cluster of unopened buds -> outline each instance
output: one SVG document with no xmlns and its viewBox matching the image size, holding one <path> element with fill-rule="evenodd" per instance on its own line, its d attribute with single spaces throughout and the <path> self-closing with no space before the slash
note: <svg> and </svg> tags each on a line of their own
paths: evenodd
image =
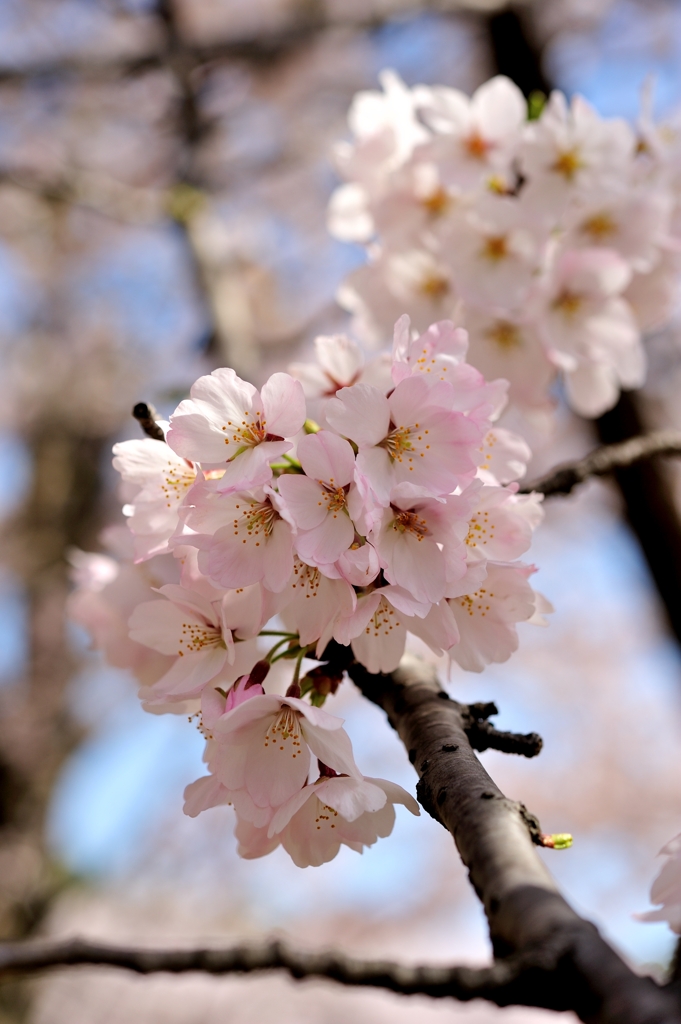
<svg viewBox="0 0 681 1024">
<path fill-rule="evenodd" d="M 603 118 L 582 98 L 552 93 L 542 110 L 530 108 L 517 86 L 501 75 L 482 85 L 471 98 L 454 88 L 405 85 L 393 72 L 382 73 L 383 92 L 359 92 L 349 113 L 353 140 L 337 146 L 336 165 L 346 181 L 331 198 L 329 228 L 340 239 L 365 245 L 369 262 L 352 273 L 340 290 L 339 301 L 355 315 L 355 328 L 363 341 L 381 340 L 398 315 L 407 311 L 417 329 L 448 316 L 468 329 L 471 363 L 489 377 L 504 376 L 511 384 L 511 400 L 524 412 L 550 410 L 552 382 L 562 372 L 568 401 L 581 414 L 596 417 L 614 404 L 621 388 L 640 387 L 646 374 L 642 334 L 665 324 L 676 306 L 681 268 L 681 178 L 679 171 L 680 125 L 656 125 L 646 113 L 635 129 L 621 119 Z"/>
<path fill-rule="evenodd" d="M 405 315 L 396 323 L 392 357 L 365 365 L 359 347 L 346 337 L 317 338 L 318 364 L 273 374 L 259 391 L 226 368 L 200 378 L 171 417 L 164 439 L 127 440 L 114 446 L 114 465 L 122 477 L 129 531 L 109 530 L 106 541 L 118 556 L 77 554 L 72 615 L 88 628 L 110 662 L 133 670 L 141 684 L 140 696 L 147 711 L 196 714 L 206 739 L 207 775 L 187 787 L 185 811 L 192 816 L 219 803 L 235 806 L 240 854 L 259 857 L 281 844 L 300 866 L 331 860 L 343 843 L 358 851 L 391 832 L 397 801 L 418 813 L 414 799 L 394 783 L 362 777 L 341 719 L 321 707 L 343 677 L 323 655 L 332 641 L 372 673 L 390 673 L 400 662 L 408 635 L 473 672 L 508 658 L 518 645 L 517 622 L 541 622 L 547 604 L 529 585 L 533 567 L 519 562 L 541 517 L 540 496 L 517 493 L 530 452 L 522 439 L 494 424 L 506 401 L 506 381 L 488 381 L 466 362 L 467 333 L 445 320 L 418 336 Z M 269 667 L 280 661 L 292 666 L 285 694 L 267 692 Z"/>
</svg>

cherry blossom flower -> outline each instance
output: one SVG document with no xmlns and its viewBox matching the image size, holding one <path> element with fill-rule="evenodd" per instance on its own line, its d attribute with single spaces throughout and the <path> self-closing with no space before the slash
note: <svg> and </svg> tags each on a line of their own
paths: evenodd
<svg viewBox="0 0 681 1024">
<path fill-rule="evenodd" d="M 493 564 L 488 562 L 486 579 L 475 591 L 452 599 L 448 602 L 454 614 L 460 633 L 460 641 L 449 650 L 450 657 L 466 670 L 480 672 L 489 663 L 506 661 L 518 646 L 517 623 L 531 620 L 540 612 L 552 610 L 544 598 L 540 601 L 527 580 L 535 570 L 533 566 Z M 537 615 L 536 624 L 543 624 L 541 617 Z"/>
<path fill-rule="evenodd" d="M 650 895 L 651 903 L 660 905 L 655 909 L 634 915 L 638 920 L 649 922 L 666 921 L 673 932 L 681 936 L 681 833 L 662 847 L 659 854 L 667 859 L 651 888 Z"/>
<path fill-rule="evenodd" d="M 535 322 L 528 314 L 508 311 L 499 312 L 471 304 L 466 307 L 465 321 L 470 343 L 470 359 L 486 378 L 497 374 L 509 382 L 511 395 L 522 407 L 530 409 L 551 408 L 549 387 L 556 375 L 556 367 L 549 359 L 543 345 Z"/>
<path fill-rule="evenodd" d="M 467 533 L 465 540 L 469 561 L 488 560 L 506 562 L 514 561 L 526 552 L 530 545 L 533 531 L 543 518 L 541 503 L 544 496 L 540 494 L 516 495 L 517 485 L 506 488 L 494 486 L 481 486 L 481 481 L 474 481 L 464 493 L 471 510 L 467 517 Z"/>
<path fill-rule="evenodd" d="M 432 325 L 420 336 L 412 334 L 409 316 L 403 315 L 395 324 L 393 339 L 393 358 L 392 375 L 396 384 L 408 377 L 420 374 L 430 382 L 447 381 L 454 386 L 453 410 L 464 412 L 477 421 L 496 420 L 504 408 L 507 398 L 507 382 L 502 379 L 489 382 L 476 370 L 464 361 L 468 347 L 468 332 L 447 320 Z M 513 445 L 517 452 L 517 446 L 514 438 Z"/>
<path fill-rule="evenodd" d="M 372 154 L 371 164 L 376 168 L 374 173 L 382 172 L 391 167 L 397 167 L 409 157 L 415 146 L 429 138 L 427 132 L 416 116 L 415 99 L 411 91 L 394 71 L 384 70 L 378 76 L 384 92 L 370 90 L 357 93 L 354 97 L 348 117 L 350 128 L 359 141 L 370 140 L 378 136 L 384 139 L 386 159 L 382 166 L 377 166 L 376 153 Z M 342 165 L 351 160 L 352 148 L 347 146 L 337 149 L 337 161 Z"/>
<path fill-rule="evenodd" d="M 526 441 L 520 435 L 494 425 L 486 434 L 480 447 L 483 460 L 478 467 L 477 475 L 484 483 L 504 485 L 520 479 L 525 475 L 528 463 L 531 457 L 531 451 Z"/>
<path fill-rule="evenodd" d="M 444 183 L 437 164 L 423 159 L 423 153 L 417 151 L 409 162 L 369 189 L 354 183 L 342 186 L 333 194 L 329 208 L 328 226 L 331 233 L 340 240 L 367 242 L 377 233 L 390 248 L 407 249 L 420 246 L 439 225 L 458 210 L 460 190 Z"/>
<path fill-rule="evenodd" d="M 414 91 L 415 102 L 423 119 L 440 137 L 431 145 L 447 179 L 465 187 L 470 187 L 495 174 L 502 174 L 509 168 L 518 144 L 519 129 L 526 119 L 527 109 L 523 95 L 515 84 L 505 76 L 496 76 L 478 88 L 471 98 L 458 90 L 445 87 L 417 87 Z"/>
<path fill-rule="evenodd" d="M 372 490 L 380 502 L 387 503 L 392 487 L 403 482 L 412 483 L 435 495 L 445 494 L 472 478 L 475 472 L 474 450 L 482 439 L 482 432 L 476 423 L 451 409 L 455 399 L 454 388 L 446 380 L 432 385 L 420 374 L 402 380 L 387 399 L 377 388 L 361 384 L 341 390 L 328 404 L 327 420 L 334 429 L 357 443 L 359 450 L 357 461 L 358 481 Z"/>
<path fill-rule="evenodd" d="M 337 299 L 341 306 L 353 315 L 353 327 L 361 338 L 374 345 L 381 344 L 397 319 L 407 311 L 417 329 L 425 331 L 431 323 L 457 316 L 459 301 L 451 268 L 442 257 L 423 248 L 411 247 L 395 251 L 388 249 L 373 253 L 371 262 L 354 270 L 341 285 L 337 293 Z"/>
<path fill-rule="evenodd" d="M 574 96 L 569 105 L 563 93 L 553 91 L 539 119 L 526 125 L 520 151 L 522 172 L 528 177 L 527 198 L 529 206 L 546 211 L 563 210 L 574 195 L 586 200 L 596 193 L 618 184 L 623 169 L 632 161 L 635 135 L 625 121 L 618 119 L 604 120 L 582 96 Z"/>
<path fill-rule="evenodd" d="M 339 389 L 361 381 L 374 385 L 386 391 L 391 387 L 390 368 L 390 356 L 383 352 L 367 362 L 359 346 L 356 342 L 344 335 L 318 336 L 314 342 L 315 351 L 317 362 L 293 363 L 288 368 L 290 374 L 301 382 L 306 397 L 309 401 L 324 400 L 334 396 Z M 323 405 L 320 405 L 319 417 L 323 420 Z"/>
<path fill-rule="evenodd" d="M 277 810 L 267 828 L 262 829 L 270 841 L 274 839 L 284 847 L 298 867 L 318 866 L 335 858 L 343 844 L 359 853 L 391 833 L 395 822 L 394 804 L 403 804 L 414 816 L 420 813 L 415 799 L 399 786 L 385 780 L 362 777 L 334 776 L 323 775 L 313 784 L 304 787 Z M 269 851 L 272 847 L 259 836 L 237 826 L 237 836 L 240 841 L 240 854 L 244 857 L 262 856 L 261 850 Z"/>
<path fill-rule="evenodd" d="M 354 477 L 355 459 L 351 444 L 326 429 L 302 438 L 298 445 L 297 456 L 306 475 L 291 474 L 283 475 L 278 480 L 279 492 L 297 532 L 295 544 L 299 556 L 308 564 L 317 566 L 336 562 L 354 541 L 355 527 L 350 517 L 347 502 L 347 492 Z"/>
<path fill-rule="evenodd" d="M 178 455 L 164 442 L 147 438 L 116 443 L 113 449 L 114 456 L 113 465 L 125 482 L 135 487 L 135 494 L 124 507 L 124 513 L 128 518 L 128 525 L 134 537 L 135 561 L 141 561 L 170 550 L 168 542 L 178 527 L 178 508 L 196 478 L 196 469 L 192 463 Z"/>
<path fill-rule="evenodd" d="M 412 336 L 410 316 L 403 314 L 395 324 L 393 335 L 392 364 L 392 376 L 395 384 L 416 373 L 420 373 L 433 380 L 452 380 L 456 373 L 456 369 L 464 363 L 468 347 L 468 334 L 464 329 L 455 327 L 452 321 L 446 320 L 430 325 L 422 335 Z"/>
<path fill-rule="evenodd" d="M 565 252 L 557 261 L 552 273 L 552 279 L 538 319 L 538 327 L 552 359 L 566 374 L 566 384 L 572 407 L 588 416 L 597 415 L 614 405 L 620 386 L 635 387 L 641 384 L 645 375 L 645 357 L 640 341 L 640 334 L 631 308 L 621 296 L 631 277 L 631 269 L 614 251 L 603 249 L 584 249 Z"/>
<path fill-rule="evenodd" d="M 220 490 L 235 491 L 266 483 L 271 476 L 268 463 L 293 447 L 285 438 L 295 435 L 302 427 L 306 416 L 304 395 L 300 382 L 283 373 L 276 373 L 271 376 L 260 392 L 250 384 L 240 379 L 232 369 L 221 368 L 198 380 L 191 389 L 191 398 L 181 402 L 171 419 L 167 440 L 169 445 L 179 454 L 206 467 L 227 467 L 220 483 Z"/>
<path fill-rule="evenodd" d="M 190 491 L 182 516 L 186 525 L 196 532 L 192 535 L 183 537 L 183 541 L 199 548 L 198 564 L 201 571 L 222 588 L 239 588 L 260 582 L 275 594 L 285 589 L 293 569 L 293 537 L 290 523 L 284 518 L 287 514 L 275 492 L 268 486 L 234 493 L 223 493 L 216 485 L 221 481 L 201 481 Z"/>
<path fill-rule="evenodd" d="M 351 645 L 354 657 L 371 672 L 392 672 L 397 667 L 404 652 L 408 629 L 418 629 L 418 619 L 423 619 L 431 612 L 431 605 L 427 602 L 420 602 L 404 589 L 393 585 L 389 585 L 358 595 L 355 611 L 349 616 L 340 617 L 335 624 L 333 636 L 336 641 L 344 645 Z M 444 650 L 455 642 L 456 636 L 445 644 Z"/>
<path fill-rule="evenodd" d="M 318 640 L 317 654 L 321 655 L 332 634 L 333 627 L 338 617 L 351 614 L 356 606 L 356 595 L 350 584 L 344 578 L 329 578 L 317 568 L 306 564 L 296 559 L 290 583 L 291 594 L 282 613 L 282 620 L 286 626 L 296 629 L 302 648 Z"/>
<path fill-rule="evenodd" d="M 235 660 L 235 646 L 231 631 L 225 620 L 225 610 L 221 602 L 210 603 L 202 596 L 177 585 L 166 585 L 158 591 L 168 600 L 147 602 L 137 605 L 129 621 L 131 639 L 163 654 L 176 656 L 174 663 L 167 673 L 152 688 L 166 700 L 176 697 L 180 699 L 198 695 L 207 682 L 216 677 L 227 663 L 232 664 Z"/>
<path fill-rule="evenodd" d="M 474 207 L 446 225 L 443 242 L 459 293 L 468 302 L 487 308 L 499 309 L 518 308 L 522 306 L 541 264 L 540 244 L 543 240 L 532 228 L 522 198 L 490 196 L 485 202 L 479 201 Z"/>
<path fill-rule="evenodd" d="M 76 590 L 70 595 L 67 608 L 69 617 L 89 632 L 94 647 L 101 649 L 108 664 L 118 668 L 130 670 L 142 685 L 150 685 L 164 675 L 173 663 L 173 658 L 134 641 L 128 636 L 128 620 L 132 612 L 140 603 L 154 597 L 151 588 L 164 581 L 153 576 L 153 569 L 158 563 L 157 558 L 140 566 L 118 561 L 108 555 L 92 554 L 73 549 L 70 554 Z"/>
<path fill-rule="evenodd" d="M 244 791 L 256 809 L 277 808 L 300 790 L 307 780 L 313 755 L 338 773 L 361 778 L 353 758 L 350 740 L 342 726 L 342 720 L 298 698 L 264 694 L 257 695 L 224 714 L 213 725 L 214 742 L 208 763 L 211 771 L 229 791 Z"/>
<path fill-rule="evenodd" d="M 390 496 L 390 505 L 383 510 L 381 521 L 369 536 L 376 549 L 385 577 L 389 582 L 405 589 L 418 601 L 425 603 L 437 603 L 444 597 L 448 584 L 460 579 L 466 572 L 466 548 L 462 538 L 468 530 L 467 508 L 455 499 L 434 499 L 413 485 L 405 482 L 392 489 Z"/>
<path fill-rule="evenodd" d="M 592 197 L 588 203 L 570 208 L 563 217 L 567 229 L 563 241 L 566 248 L 581 248 L 606 247 L 614 250 L 628 263 L 632 270 L 641 273 L 648 273 L 660 259 L 664 248 L 668 247 L 671 241 L 670 230 L 671 226 L 672 198 L 669 193 L 644 189 L 625 190 L 619 195 L 611 190 L 601 196 Z"/>
</svg>

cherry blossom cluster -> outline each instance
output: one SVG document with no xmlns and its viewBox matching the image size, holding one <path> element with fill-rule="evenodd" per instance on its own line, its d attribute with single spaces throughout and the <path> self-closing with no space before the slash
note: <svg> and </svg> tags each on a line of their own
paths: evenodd
<svg viewBox="0 0 681 1024">
<path fill-rule="evenodd" d="M 340 303 L 355 314 L 355 328 L 366 342 L 382 340 L 398 315 L 406 311 L 417 329 L 448 316 L 468 329 L 471 346 L 469 360 L 488 377 L 502 376 L 510 381 L 512 401 L 523 410 L 550 410 L 550 387 L 561 372 L 570 405 L 584 416 L 598 416 L 615 403 L 621 388 L 640 387 L 646 374 L 642 334 L 667 322 L 676 303 L 681 273 L 681 177 L 678 172 L 680 132 L 643 117 L 636 131 L 623 120 L 602 118 L 583 98 L 552 92 L 539 117 L 529 121 L 527 104 L 519 89 L 505 76 L 494 77 L 470 97 L 453 88 L 416 86 L 410 89 L 391 71 L 381 74 L 383 91 L 357 93 L 349 114 L 352 141 L 337 146 L 336 165 L 346 182 L 333 193 L 328 224 L 336 238 L 365 245 L 369 261 L 350 275 L 339 292 Z"/>
<path fill-rule="evenodd" d="M 164 441 L 147 438 L 114 446 L 114 466 L 122 476 L 128 532 L 115 528 L 106 536 L 115 556 L 75 555 L 77 589 L 70 604 L 73 617 L 87 627 L 111 663 L 132 669 L 141 683 L 140 696 L 146 711 L 195 715 L 207 742 L 205 758 L 210 773 L 187 787 L 185 809 L 190 816 L 221 803 L 236 808 L 238 848 L 243 857 L 260 857 L 281 844 L 299 866 L 324 863 L 344 844 L 359 851 L 391 832 L 398 802 L 419 813 L 413 798 L 393 783 L 361 775 L 341 719 L 321 707 L 343 678 L 325 654 L 331 643 L 347 647 L 368 672 L 392 672 L 400 662 L 408 637 L 472 671 L 508 658 L 518 645 L 517 622 L 541 622 L 548 605 L 528 582 L 535 568 L 519 561 L 541 516 L 540 495 L 519 495 L 517 482 L 530 456 L 524 440 L 494 424 L 506 401 L 507 381 L 488 381 L 466 362 L 467 334 L 449 321 L 437 322 L 419 336 L 404 315 L 395 324 L 392 357 L 365 364 L 359 347 L 347 337 L 317 338 L 318 364 L 273 374 L 260 390 L 225 368 L 200 378 L 170 418 Z M 272 664 L 291 666 L 283 695 L 268 689 Z"/>
</svg>

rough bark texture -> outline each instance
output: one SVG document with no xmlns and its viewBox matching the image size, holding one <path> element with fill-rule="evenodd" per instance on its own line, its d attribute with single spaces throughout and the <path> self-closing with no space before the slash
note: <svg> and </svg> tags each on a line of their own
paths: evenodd
<svg viewBox="0 0 681 1024">
<path fill-rule="evenodd" d="M 556 1010 L 574 1010 L 583 1021 L 618 1024 L 681 1020 L 681 1010 L 671 991 L 662 990 L 650 979 L 637 977 L 603 939 L 593 925 L 581 919 L 566 903 L 534 849 L 524 807 L 507 799 L 482 767 L 470 745 L 461 706 L 447 697 L 430 666 L 408 658 L 393 676 L 372 675 L 356 664 L 349 667 L 350 676 L 365 696 L 383 708 L 405 746 L 420 778 L 416 791 L 421 805 L 452 834 L 474 887 L 487 913 L 495 957 L 537 950 L 555 957 L 555 969 L 536 973 L 519 1002 Z"/>
</svg>

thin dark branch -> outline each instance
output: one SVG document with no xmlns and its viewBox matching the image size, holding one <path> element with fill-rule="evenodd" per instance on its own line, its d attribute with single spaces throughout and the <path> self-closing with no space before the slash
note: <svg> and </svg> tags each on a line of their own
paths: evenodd
<svg viewBox="0 0 681 1024">
<path fill-rule="evenodd" d="M 601 446 L 579 461 L 560 465 L 545 476 L 523 487 L 521 493 L 539 492 L 547 496 L 558 494 L 569 494 L 574 487 L 592 477 L 607 475 L 618 469 L 632 466 L 637 463 L 655 456 L 681 456 L 681 432 L 674 430 L 662 430 L 651 433 L 637 436 L 620 443 Z"/>
<path fill-rule="evenodd" d="M 371 986 L 406 995 L 417 994 L 468 1001 L 482 997 L 502 1007 L 518 1002 L 524 991 L 529 999 L 538 973 L 553 970 L 556 961 L 555 952 L 534 950 L 531 955 L 511 957 L 484 968 L 437 966 L 414 966 L 385 961 L 362 961 L 336 951 L 313 952 L 295 949 L 280 940 L 222 948 L 202 948 L 163 950 L 113 946 L 75 938 L 64 940 L 0 944 L 0 979 L 50 968 L 91 965 L 123 968 L 140 974 L 201 972 L 217 975 L 250 973 L 285 969 L 294 979 L 323 978 L 348 986 Z"/>
</svg>

